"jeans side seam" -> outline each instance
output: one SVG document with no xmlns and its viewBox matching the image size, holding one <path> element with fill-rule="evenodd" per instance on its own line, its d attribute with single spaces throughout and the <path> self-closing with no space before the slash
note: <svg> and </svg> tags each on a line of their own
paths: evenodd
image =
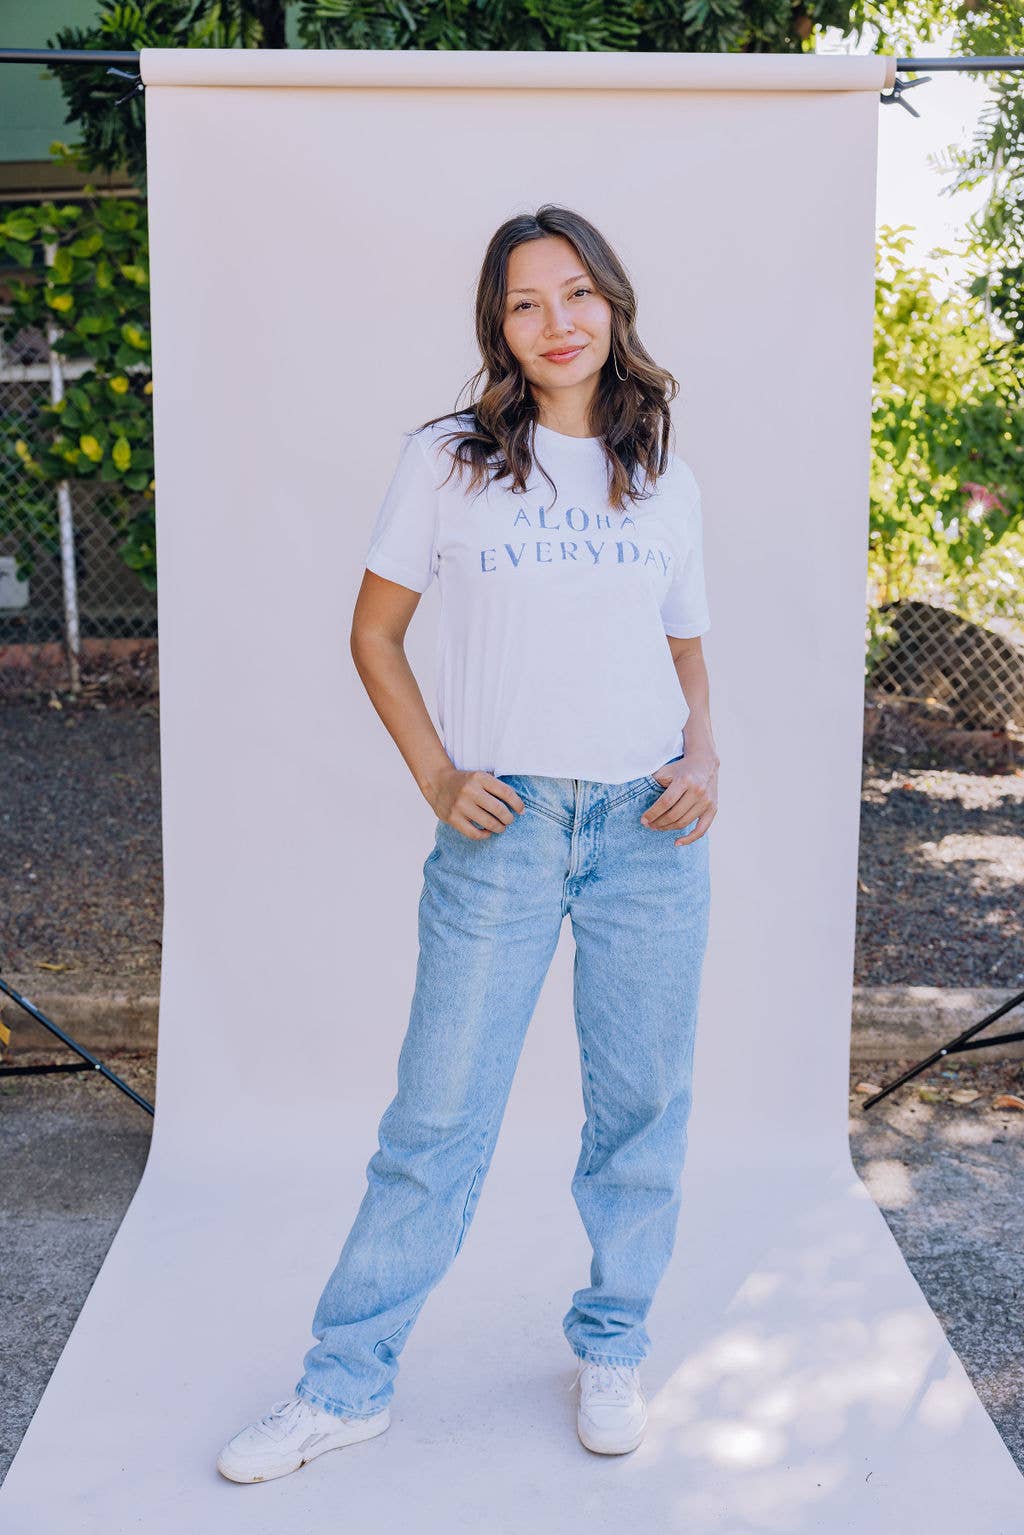
<svg viewBox="0 0 1024 1535">
<path fill-rule="evenodd" d="M 584 1177 L 589 1170 L 598 1146 L 600 1119 L 588 1052 L 584 1035 L 580 1002 L 579 965 L 577 959 L 573 968 L 573 1005 L 579 1040 L 582 1065 L 588 1085 L 589 1109 L 588 1119 L 591 1125 L 590 1145 L 579 1175 Z"/>
<path fill-rule="evenodd" d="M 474 1192 L 481 1180 L 486 1160 L 486 1155 L 474 1171 L 464 1203 L 460 1229 L 453 1255 L 453 1262 L 460 1252 L 469 1228 L 470 1218 L 469 1220 L 470 1203 Z"/>
<path fill-rule="evenodd" d="M 492 1132 L 502 1106 L 500 1095 L 489 1117 L 479 1154 L 480 1159 L 472 1177 L 463 1207 L 462 1220 L 460 1231 L 451 1261 L 453 1262 L 460 1252 L 469 1228 L 469 1218 L 470 1202 L 474 1192 L 485 1173 L 490 1157 L 489 1146 L 493 1151 Z"/>
</svg>

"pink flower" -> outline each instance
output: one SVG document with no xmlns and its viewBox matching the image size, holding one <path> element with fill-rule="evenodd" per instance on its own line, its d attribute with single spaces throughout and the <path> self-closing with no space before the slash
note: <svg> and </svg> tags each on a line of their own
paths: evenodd
<svg viewBox="0 0 1024 1535">
<path fill-rule="evenodd" d="M 962 482 L 960 489 L 972 493 L 973 506 L 982 514 L 986 513 L 994 507 L 998 507 L 1000 511 L 1006 512 L 1006 508 L 999 496 L 992 491 L 976 482 Z"/>
</svg>

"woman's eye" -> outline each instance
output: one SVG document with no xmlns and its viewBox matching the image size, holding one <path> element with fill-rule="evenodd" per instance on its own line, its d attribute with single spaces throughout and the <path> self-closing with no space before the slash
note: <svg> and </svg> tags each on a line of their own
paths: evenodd
<svg viewBox="0 0 1024 1535">
<path fill-rule="evenodd" d="M 513 305 L 511 313 L 515 313 L 521 309 L 530 306 L 530 301 L 523 300 Z M 580 294 L 589 294 L 593 291 L 587 287 L 580 287 L 573 291 L 573 296 Z"/>
</svg>

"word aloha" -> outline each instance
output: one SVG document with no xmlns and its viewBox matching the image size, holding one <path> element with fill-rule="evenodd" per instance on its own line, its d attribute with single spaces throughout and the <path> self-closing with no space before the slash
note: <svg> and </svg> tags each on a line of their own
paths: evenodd
<svg viewBox="0 0 1024 1535">
<path fill-rule="evenodd" d="M 507 542 L 502 547 L 502 556 L 496 546 L 480 550 L 481 573 L 494 572 L 499 558 L 517 568 L 525 561 L 531 560 L 535 563 L 552 563 L 557 559 L 596 566 L 604 558 L 604 563 L 652 563 L 659 566 L 663 574 L 668 571 L 671 556 L 661 549 L 649 545 L 642 557 L 640 547 L 630 539 L 615 539 L 605 555 L 607 540 L 595 545 L 591 537 L 581 541 L 585 553 L 580 553 L 580 543 L 573 539 L 537 540 L 530 544 L 523 542 L 517 546 Z M 608 512 L 590 514 L 581 507 L 569 507 L 564 515 L 565 527 L 574 532 L 613 526 Z M 538 513 L 538 527 L 547 531 L 561 531 L 562 522 L 551 524 L 546 521 L 547 508 L 541 507 Z M 634 519 L 627 512 L 620 517 L 618 531 L 628 525 L 635 527 Z M 520 508 L 514 520 L 532 526 L 526 508 Z M 556 546 L 558 553 L 551 553 Z"/>
</svg>

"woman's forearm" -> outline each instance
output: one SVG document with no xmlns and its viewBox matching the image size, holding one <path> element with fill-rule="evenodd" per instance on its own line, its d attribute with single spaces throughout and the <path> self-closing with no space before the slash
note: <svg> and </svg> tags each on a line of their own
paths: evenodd
<svg viewBox="0 0 1024 1535">
<path fill-rule="evenodd" d="M 695 750 L 707 750 L 717 761 L 718 755 L 713 736 L 710 713 L 708 672 L 703 655 L 698 652 L 680 657 L 675 663 L 677 674 L 689 711 L 684 727 L 684 744 L 686 755 Z"/>
<path fill-rule="evenodd" d="M 391 736 L 425 798 L 433 805 L 433 794 L 440 776 L 453 768 L 429 713 L 402 644 L 378 634 L 352 637 L 351 650 L 354 663 L 373 706 Z"/>
</svg>

